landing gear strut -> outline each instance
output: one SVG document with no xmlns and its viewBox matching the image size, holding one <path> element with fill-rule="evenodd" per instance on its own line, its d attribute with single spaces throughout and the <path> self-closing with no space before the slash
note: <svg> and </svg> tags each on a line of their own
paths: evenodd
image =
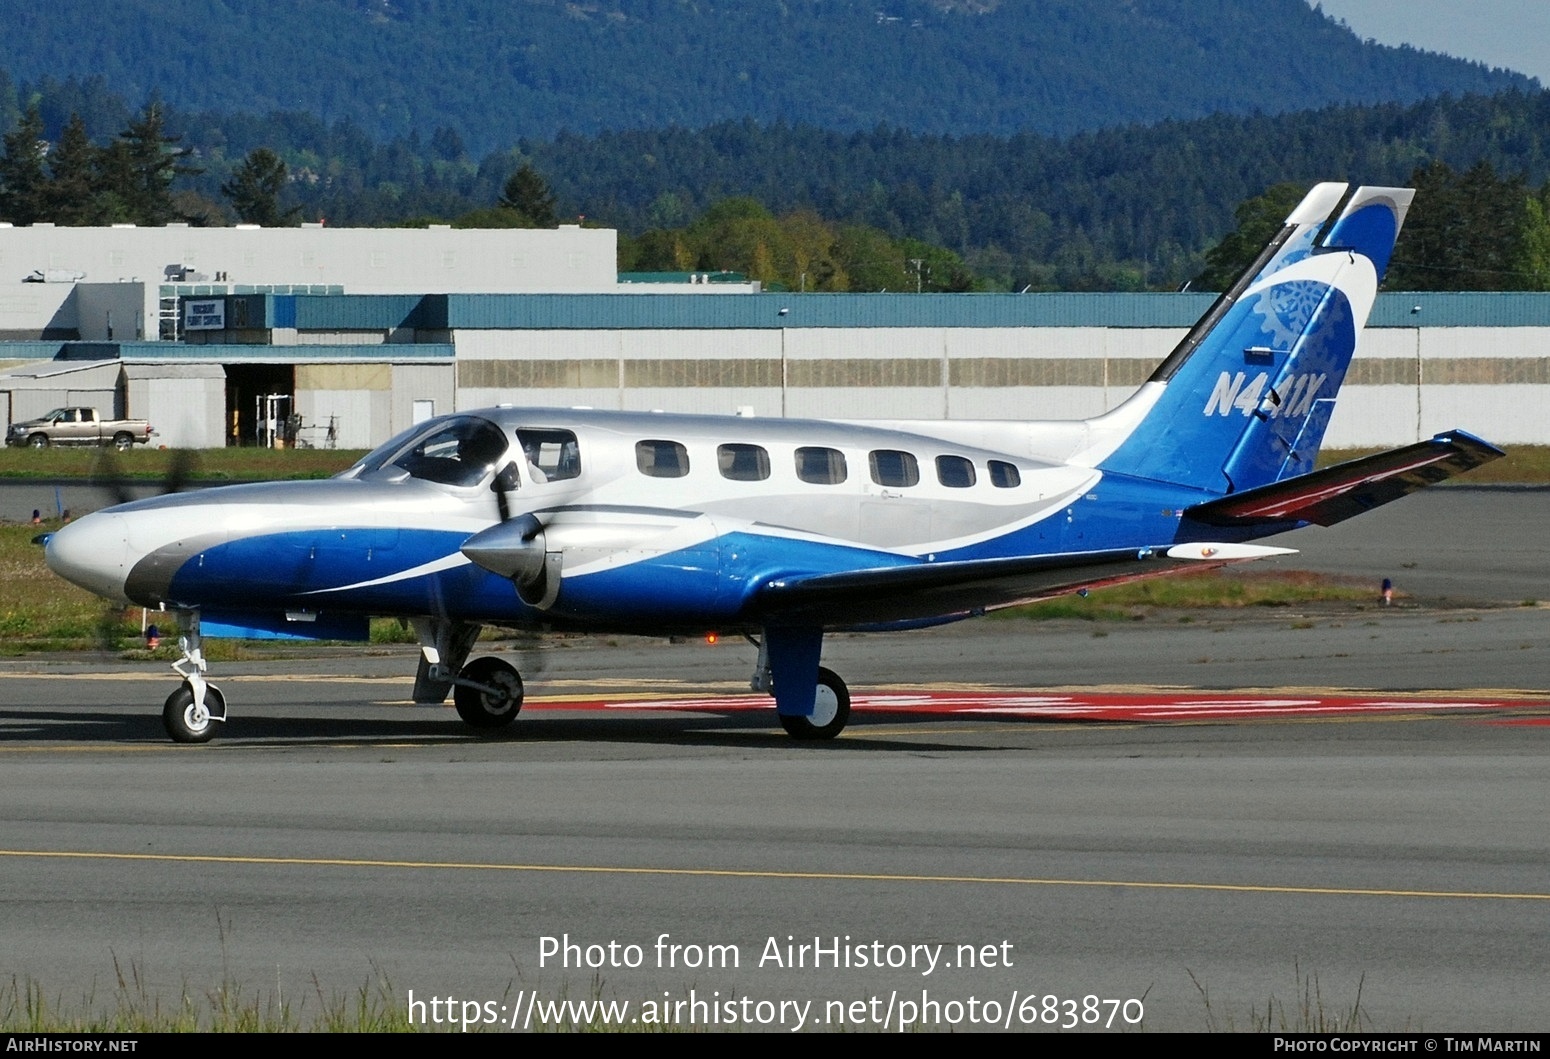
<svg viewBox="0 0 1550 1059">
<path fill-rule="evenodd" d="M 165 700 L 162 717 L 165 729 L 172 740 L 181 743 L 207 743 L 215 733 L 215 722 L 225 722 L 227 718 L 225 697 L 217 687 L 206 682 L 205 675 L 208 667 L 203 655 L 198 611 L 189 611 L 179 614 L 180 622 L 186 632 L 178 639 L 182 657 L 171 666 L 185 681 Z"/>
<path fill-rule="evenodd" d="M 777 713 L 782 727 L 791 737 L 801 740 L 826 740 L 838 736 L 848 723 L 850 712 L 850 696 L 845 682 L 834 672 L 817 664 L 821 649 L 822 631 L 814 629 L 766 629 L 762 640 L 747 639 L 759 647 L 759 658 L 750 684 L 751 690 L 773 694 L 776 699 Z"/>
</svg>

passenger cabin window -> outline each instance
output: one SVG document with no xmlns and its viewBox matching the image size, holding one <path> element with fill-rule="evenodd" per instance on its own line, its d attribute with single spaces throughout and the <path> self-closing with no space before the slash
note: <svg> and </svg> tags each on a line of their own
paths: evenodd
<svg viewBox="0 0 1550 1059">
<path fill-rule="evenodd" d="M 504 433 L 491 422 L 477 417 L 459 417 L 440 423 L 398 454 L 391 465 L 407 472 L 411 477 L 447 485 L 464 486 L 476 485 L 492 471 L 496 463 L 505 455 L 508 446 Z"/>
<path fill-rule="evenodd" d="M 576 478 L 580 473 L 579 447 L 575 434 L 569 430 L 520 428 L 515 432 L 528 466 L 527 478 L 536 482 L 553 482 Z"/>
<path fill-rule="evenodd" d="M 767 450 L 760 446 L 748 444 L 723 444 L 718 447 L 718 465 L 720 473 L 724 478 L 737 481 L 763 481 L 770 477 L 770 463 Z"/>
<path fill-rule="evenodd" d="M 1021 482 L 1019 469 L 1015 465 L 1002 461 L 990 460 L 988 466 L 992 485 L 998 488 L 1013 488 L 1019 486 Z"/>
<path fill-rule="evenodd" d="M 888 487 L 912 487 L 919 483 L 919 472 L 917 460 L 913 454 L 896 450 L 874 450 L 868 455 L 872 481 L 878 485 Z"/>
<path fill-rule="evenodd" d="M 935 461 L 938 479 L 941 485 L 951 488 L 967 488 L 975 485 L 976 477 L 974 464 L 969 459 L 957 456 L 941 455 Z"/>
<path fill-rule="evenodd" d="M 657 478 L 676 478 L 686 476 L 689 472 L 689 460 L 687 450 L 681 443 L 665 440 L 642 440 L 636 444 L 636 460 L 639 471 L 646 476 Z"/>
<path fill-rule="evenodd" d="M 838 450 L 821 447 L 800 447 L 795 450 L 796 473 L 800 481 L 813 484 L 841 484 L 847 480 L 847 467 L 844 454 Z"/>
</svg>

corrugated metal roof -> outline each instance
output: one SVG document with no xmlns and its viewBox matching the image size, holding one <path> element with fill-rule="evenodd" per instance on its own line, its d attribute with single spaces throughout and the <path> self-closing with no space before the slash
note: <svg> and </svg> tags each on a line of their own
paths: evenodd
<svg viewBox="0 0 1550 1059">
<path fill-rule="evenodd" d="M 127 379 L 225 379 L 225 373 L 220 365 L 207 363 L 173 364 L 147 364 L 126 364 L 123 368 L 123 373 Z"/>
<path fill-rule="evenodd" d="M 891 327 L 1027 327 L 1048 326 L 1187 327 L 1206 311 L 1215 296 L 1196 294 L 768 294 L 732 295 L 677 294 L 648 297 L 632 294 L 455 295 L 428 297 L 424 309 L 432 327 L 460 329 L 749 329 Z M 445 302 L 445 317 L 439 317 L 437 299 Z"/>
<path fill-rule="evenodd" d="M 118 364 L 100 361 L 66 362 L 52 361 L 16 368 L 4 374 L 6 379 L 47 379 L 72 374 L 99 371 L 110 366 L 116 374 Z"/>
<path fill-rule="evenodd" d="M 170 342 L 122 344 L 120 356 L 126 361 L 193 361 L 240 362 L 298 362 L 350 360 L 401 363 L 406 361 L 454 359 L 454 346 L 438 343 L 311 344 L 278 346 L 253 344 L 213 344 L 192 345 Z"/>
<path fill-rule="evenodd" d="M 297 326 L 304 330 L 395 328 L 501 330 L 745 329 L 895 327 L 1064 327 L 1187 328 L 1206 312 L 1216 296 L 1198 293 L 881 294 L 781 294 L 719 295 L 686 293 L 645 297 L 638 294 L 472 294 L 468 295 L 297 297 Z M 1397 293 L 1379 295 L 1370 323 L 1374 327 L 1487 327 L 1550 326 L 1550 293 Z"/>
<path fill-rule="evenodd" d="M 1550 293 L 1528 292 L 1393 292 L 1379 295 L 1368 326 L 1383 327 L 1550 327 Z"/>
<path fill-rule="evenodd" d="M 412 322 L 422 303 L 429 300 L 429 296 L 413 295 L 296 295 L 291 298 L 294 304 L 294 324 L 276 326 L 294 326 L 302 330 L 362 330 L 428 326 Z"/>
<path fill-rule="evenodd" d="M 59 353 L 63 343 L 57 339 L 50 341 L 8 341 L 0 342 L 0 360 L 47 360 L 55 358 Z"/>
<path fill-rule="evenodd" d="M 257 344 L 187 344 L 175 342 L 72 342 L 47 344 L 58 356 L 49 359 L 31 358 L 42 362 L 66 365 L 71 370 L 109 361 L 123 363 L 193 362 L 297 362 L 357 360 L 399 363 L 420 360 L 451 360 L 454 356 L 454 346 L 445 343 L 385 344 L 318 344 L 277 346 Z M 6 360 L 9 343 L 0 343 L 0 361 Z M 31 364 L 13 370 L 31 372 L 41 370 Z"/>
</svg>

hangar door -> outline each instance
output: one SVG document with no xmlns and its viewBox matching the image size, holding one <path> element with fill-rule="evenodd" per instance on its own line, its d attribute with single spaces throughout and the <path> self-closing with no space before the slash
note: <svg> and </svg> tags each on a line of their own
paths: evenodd
<svg viewBox="0 0 1550 1059">
<path fill-rule="evenodd" d="M 275 408 L 282 419 L 294 412 L 295 379 L 293 366 L 288 364 L 227 364 L 226 369 L 226 445 L 237 446 L 267 445 L 271 425 L 266 421 L 267 409 Z M 273 397 L 285 398 L 278 401 L 265 400 Z"/>
</svg>

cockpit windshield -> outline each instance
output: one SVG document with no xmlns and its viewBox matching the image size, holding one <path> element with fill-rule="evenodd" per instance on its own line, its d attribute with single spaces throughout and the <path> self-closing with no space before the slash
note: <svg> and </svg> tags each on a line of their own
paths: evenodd
<svg viewBox="0 0 1550 1059">
<path fill-rule="evenodd" d="M 413 478 L 454 486 L 473 486 L 482 481 L 505 455 L 508 447 L 505 435 L 493 422 L 474 416 L 455 416 L 432 421 L 412 431 L 401 434 L 371 453 L 357 464 L 356 475 L 363 475 L 386 468 L 397 468 Z"/>
</svg>

